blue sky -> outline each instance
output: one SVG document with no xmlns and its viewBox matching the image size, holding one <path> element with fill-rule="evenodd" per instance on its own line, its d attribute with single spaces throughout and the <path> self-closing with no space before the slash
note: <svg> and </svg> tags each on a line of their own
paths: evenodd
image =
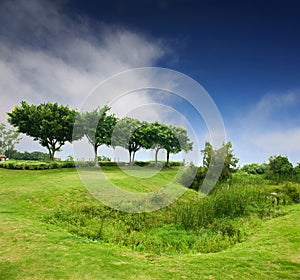
<svg viewBox="0 0 300 280">
<path fill-rule="evenodd" d="M 23 99 L 33 103 L 57 101 L 78 109 L 91 90 L 99 83 L 110 76 L 131 68 L 153 66 L 169 68 L 186 74 L 203 86 L 214 101 L 223 117 L 227 138 L 232 141 L 235 152 L 241 164 L 252 162 L 267 162 L 269 156 L 277 154 L 287 155 L 293 163 L 300 162 L 300 119 L 299 115 L 300 95 L 300 1 L 225 1 L 215 0 L 193 1 L 76 1 L 1 1 L 0 8 L 0 121 L 4 122 L 6 118 L 4 112 L 9 111 Z M 129 106 L 151 103 L 154 99 L 150 92 L 127 97 L 113 112 L 123 114 Z M 22 150 L 44 150 L 25 137 L 18 147 Z M 152 114 L 149 119 L 160 119 L 171 122 L 174 118 L 160 115 L 161 109 L 150 109 Z M 200 146 L 206 139 L 205 132 L 197 132 Z M 71 146 L 67 144 L 60 156 L 71 154 L 72 150 Z M 181 108 L 188 120 L 190 110 Z M 195 127 L 200 124 L 191 120 L 190 126 Z M 104 104 L 109 98 L 109 93 L 102 98 Z"/>
</svg>

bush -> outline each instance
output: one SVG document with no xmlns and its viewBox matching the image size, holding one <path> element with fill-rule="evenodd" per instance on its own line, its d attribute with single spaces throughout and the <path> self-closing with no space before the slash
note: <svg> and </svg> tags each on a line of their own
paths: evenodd
<svg viewBox="0 0 300 280">
<path fill-rule="evenodd" d="M 70 168 L 75 166 L 75 163 L 72 161 L 56 161 L 52 162 L 50 161 L 42 162 L 44 161 L 28 160 L 10 160 L 6 161 L 0 162 L 0 167 L 3 168 L 11 169 L 36 170 L 53 169 L 60 168 Z"/>
<path fill-rule="evenodd" d="M 281 185 L 272 188 L 273 195 L 276 199 L 278 204 L 279 203 L 284 203 L 282 204 L 291 203 L 300 203 L 300 185 L 296 183 L 288 182 Z"/>
<path fill-rule="evenodd" d="M 286 156 L 278 155 L 280 156 L 273 156 L 269 158 L 268 170 L 266 174 L 266 178 L 270 179 L 277 183 L 284 182 L 282 181 L 288 180 L 293 176 L 294 170 L 292 163 L 290 162 Z"/>
<path fill-rule="evenodd" d="M 86 161 L 83 160 L 79 161 L 75 161 L 75 166 L 78 168 L 82 168 L 93 167 L 95 166 L 95 162 L 93 161 Z"/>
<path fill-rule="evenodd" d="M 11 155 L 10 159 L 21 160 L 33 160 L 42 161 L 46 161 L 50 160 L 49 154 L 37 151 L 31 152 L 26 151 L 24 152 L 13 151 L 13 152 Z"/>
<path fill-rule="evenodd" d="M 299 203 L 300 203 L 300 185 L 294 183 L 288 182 L 286 183 L 285 183 L 283 187 L 284 191 L 285 194 L 290 198 L 292 202 Z"/>
<path fill-rule="evenodd" d="M 104 156 L 98 156 L 98 161 L 100 162 L 104 162 L 109 161 L 110 163 L 111 159 L 111 158 Z"/>
<path fill-rule="evenodd" d="M 202 167 L 197 167 L 192 164 L 184 170 L 184 171 L 179 177 L 178 182 L 184 186 L 191 189 L 198 191 L 199 191 L 200 186 L 201 186 L 206 175 L 206 169 Z"/>
<path fill-rule="evenodd" d="M 134 161 L 134 165 L 135 164 L 142 167 L 146 166 L 149 167 L 154 167 L 161 168 L 166 167 L 166 161 L 158 161 L 156 165 L 155 161 Z M 183 164 L 183 163 L 179 161 L 170 161 L 169 163 L 169 167 L 178 166 L 184 165 Z"/>
<path fill-rule="evenodd" d="M 260 164 L 254 163 L 252 164 L 248 164 L 244 165 L 241 169 L 241 171 L 243 171 L 249 174 L 258 175 L 264 174 L 266 173 L 268 169 L 268 165 L 264 163 L 265 164 Z"/>
</svg>

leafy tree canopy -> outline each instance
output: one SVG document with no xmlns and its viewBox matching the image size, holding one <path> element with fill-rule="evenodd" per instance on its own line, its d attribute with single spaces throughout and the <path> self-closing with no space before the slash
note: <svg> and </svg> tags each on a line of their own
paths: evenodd
<svg viewBox="0 0 300 280">
<path fill-rule="evenodd" d="M 277 155 L 276 156 L 272 156 L 269 158 L 268 169 L 267 178 L 274 180 L 278 182 L 283 181 L 289 178 L 293 173 L 294 172 L 292 163 L 289 160 L 287 156 Z"/>
<path fill-rule="evenodd" d="M 95 165 L 98 166 L 98 149 L 101 145 L 105 145 L 110 146 L 111 144 L 111 137 L 115 126 L 117 122 L 117 118 L 113 115 L 108 115 L 108 111 L 109 111 L 111 107 L 105 106 L 102 108 L 98 108 L 90 112 L 83 112 L 78 118 L 76 122 L 76 129 L 78 135 L 85 135 L 92 146 L 93 146 L 94 152 Z"/>
<path fill-rule="evenodd" d="M 230 141 L 228 142 L 223 144 L 221 148 L 214 150 L 212 146 L 209 142 L 206 142 L 205 145 L 204 149 L 201 151 L 203 155 L 203 167 L 207 169 L 211 168 L 213 169 L 215 168 L 219 170 L 220 169 L 222 170 L 219 179 L 219 181 L 226 181 L 226 180 L 231 178 L 232 176 L 232 172 L 236 169 L 238 161 L 233 152 L 232 145 Z M 224 166 L 219 166 L 219 165 L 223 165 Z"/>
<path fill-rule="evenodd" d="M 135 154 L 144 144 L 145 148 L 148 145 L 145 137 L 146 133 L 145 128 L 146 130 L 146 123 L 130 117 L 125 117 L 117 122 L 113 133 L 112 144 L 114 146 L 119 146 L 125 148 L 129 153 L 129 161 L 130 163 L 134 161 Z"/>
<path fill-rule="evenodd" d="M 26 101 L 22 101 L 21 106 L 17 106 L 8 114 L 9 118 L 8 119 L 9 123 L 18 128 L 18 131 L 32 137 L 39 142 L 42 146 L 47 148 L 49 153 L 50 159 L 54 161 L 54 155 L 56 151 L 59 151 L 62 146 L 67 142 L 72 142 L 72 135 L 73 128 L 77 112 L 68 108 L 68 106 L 59 105 L 56 103 L 45 103 L 38 105 L 29 105 Z"/>
</svg>

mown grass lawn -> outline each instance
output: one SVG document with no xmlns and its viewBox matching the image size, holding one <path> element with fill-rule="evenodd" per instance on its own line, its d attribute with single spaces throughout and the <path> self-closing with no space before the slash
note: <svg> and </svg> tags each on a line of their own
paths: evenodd
<svg viewBox="0 0 300 280">
<path fill-rule="evenodd" d="M 76 169 L 34 171 L 8 170 L 0 169 L 0 279 L 256 279 L 300 279 L 300 205 L 285 206 L 284 210 L 286 214 L 263 222 L 252 236 L 247 240 L 221 252 L 206 254 L 165 254 L 159 255 L 145 252 L 141 253 L 128 248 L 76 236 L 71 234 L 63 228 L 44 221 L 44 217 L 58 207 L 73 205 L 93 199 L 79 179 Z M 155 189 L 172 178 L 176 170 L 166 170 L 152 178 L 137 181 L 112 168 L 105 171 L 115 183 L 126 182 L 124 187 L 134 186 L 134 191 L 145 191 L 148 183 L 150 190 Z M 187 193 L 191 198 L 194 193 Z"/>
</svg>

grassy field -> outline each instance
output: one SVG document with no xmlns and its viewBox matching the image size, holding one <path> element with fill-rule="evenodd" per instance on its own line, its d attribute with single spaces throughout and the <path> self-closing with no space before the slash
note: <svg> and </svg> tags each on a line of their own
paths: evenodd
<svg viewBox="0 0 300 280">
<path fill-rule="evenodd" d="M 271 218 L 260 220 L 253 220 L 257 225 L 245 240 L 216 253 L 204 253 L 193 251 L 182 253 L 174 251 L 157 253 L 145 250 L 139 250 L 112 242 L 108 243 L 72 233 L 63 223 L 57 223 L 49 222 L 49 217 L 53 217 L 59 209 L 74 209 L 80 206 L 90 204 L 96 207 L 102 207 L 99 202 L 92 198 L 81 182 L 75 169 L 31 171 L 27 170 L 0 170 L 0 279 L 255 279 L 300 279 L 300 204 L 284 206 L 281 215 Z M 129 188 L 138 191 L 154 190 L 172 179 L 177 169 L 165 170 L 151 178 L 133 178 L 113 168 L 106 167 L 106 174 L 111 180 L 125 188 Z M 197 194 L 189 190 L 180 201 L 184 201 L 197 199 Z"/>
</svg>

